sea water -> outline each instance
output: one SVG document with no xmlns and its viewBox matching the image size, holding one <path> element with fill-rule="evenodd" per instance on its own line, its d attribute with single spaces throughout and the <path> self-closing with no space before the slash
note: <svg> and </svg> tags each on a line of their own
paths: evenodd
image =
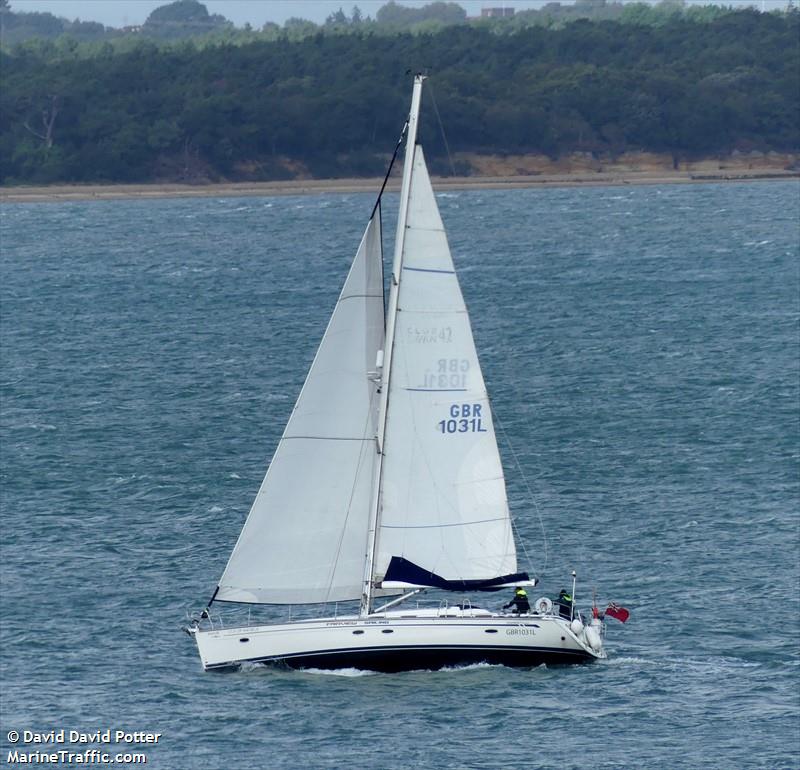
<svg viewBox="0 0 800 770">
<path fill-rule="evenodd" d="M 13 750 L 141 752 L 153 768 L 797 768 L 800 764 L 798 513 L 800 275 L 797 182 L 449 192 L 438 196 L 493 404 L 524 567 L 542 579 L 532 596 L 555 595 L 576 569 L 578 605 L 615 600 L 633 612 L 626 626 L 609 619 L 606 661 L 591 665 L 520 670 L 482 665 L 445 671 L 398 674 L 294 672 L 252 666 L 230 675 L 203 673 L 193 641 L 180 630 L 187 610 L 202 608 L 216 585 L 315 351 L 374 200 L 365 194 L 8 204 L 2 208 L 2 528 L 0 750 L 5 763 Z M 387 196 L 386 226 L 390 230 L 397 196 Z M 495 608 L 510 597 L 490 594 L 485 605 Z"/>
</svg>

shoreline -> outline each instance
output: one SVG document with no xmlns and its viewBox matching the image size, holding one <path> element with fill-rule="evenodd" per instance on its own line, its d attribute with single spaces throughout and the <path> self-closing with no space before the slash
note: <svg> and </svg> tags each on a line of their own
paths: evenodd
<svg viewBox="0 0 800 770">
<path fill-rule="evenodd" d="M 90 184 L 0 187 L 0 203 L 19 203 L 195 197 L 238 197 L 299 195 L 329 193 L 343 194 L 376 192 L 380 187 L 382 178 L 350 178 L 346 179 L 312 179 L 266 182 L 244 182 L 201 184 L 156 183 L 140 184 Z M 470 190 L 500 190 L 547 187 L 605 186 L 734 182 L 800 179 L 800 172 L 763 167 L 759 168 L 692 171 L 651 170 L 641 171 L 581 171 L 519 175 L 448 177 L 431 177 L 436 192 Z M 388 182 L 386 190 L 396 192 L 401 187 L 398 180 Z"/>
</svg>

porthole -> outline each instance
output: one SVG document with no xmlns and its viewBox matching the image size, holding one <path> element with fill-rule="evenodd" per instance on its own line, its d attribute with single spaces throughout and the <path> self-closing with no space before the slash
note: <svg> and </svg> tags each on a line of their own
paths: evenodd
<svg viewBox="0 0 800 770">
<path fill-rule="evenodd" d="M 382 632 L 384 634 L 389 634 L 394 632 L 393 629 L 383 629 Z"/>
<path fill-rule="evenodd" d="M 249 638 L 245 637 L 241 638 L 238 640 L 242 643 L 245 643 L 250 641 Z"/>
<path fill-rule="evenodd" d="M 352 633 L 355 635 L 359 635 L 364 633 L 364 630 L 354 630 Z"/>
</svg>

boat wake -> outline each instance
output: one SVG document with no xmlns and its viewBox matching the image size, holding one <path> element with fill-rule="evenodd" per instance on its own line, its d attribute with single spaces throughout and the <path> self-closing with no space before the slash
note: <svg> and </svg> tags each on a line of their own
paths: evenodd
<svg viewBox="0 0 800 770">
<path fill-rule="evenodd" d="M 356 668 L 348 668 L 331 670 L 314 668 L 307 668 L 298 671 L 297 673 L 328 676 L 332 676 L 352 678 L 377 675 L 379 672 L 368 670 L 364 670 Z"/>
<path fill-rule="evenodd" d="M 482 662 L 469 664 L 463 665 L 446 666 L 437 670 L 438 672 L 447 673 L 455 673 L 493 668 L 508 668 L 502 664 L 497 664 Z M 427 668 L 425 671 L 428 672 Z"/>
<path fill-rule="evenodd" d="M 599 663 L 604 666 L 624 667 L 629 666 L 656 666 L 662 669 L 666 667 L 679 672 L 701 674 L 706 676 L 725 673 L 744 668 L 756 668 L 761 664 L 757 661 L 751 661 L 740 657 L 728 656 L 712 656 L 707 658 L 685 657 L 670 657 L 658 659 L 654 658 L 650 659 L 636 656 L 607 658 Z"/>
<path fill-rule="evenodd" d="M 493 668 L 504 668 L 499 664 L 482 663 L 477 663 L 459 666 L 449 666 L 436 669 L 417 669 L 405 672 L 393 673 L 392 677 L 402 676 L 403 673 L 407 674 L 432 673 L 456 673 Z M 312 668 L 305 668 L 297 672 L 318 675 L 353 677 L 370 676 L 382 674 L 376 671 L 354 668 L 338 669 L 332 670 Z"/>
<path fill-rule="evenodd" d="M 243 662 L 239 667 L 239 671 L 243 673 L 261 673 L 266 671 L 285 670 L 294 674 L 307 674 L 317 676 L 328 676 L 350 678 L 355 678 L 381 675 L 382 672 L 372 670 L 355 668 L 325 669 L 311 667 L 307 668 L 290 670 L 270 663 L 261 663 Z M 394 677 L 424 673 L 429 674 L 449 674 L 496 668 L 508 668 L 500 664 L 482 662 L 457 666 L 448 666 L 437 669 L 417 669 L 405 672 L 395 673 L 390 676 Z M 546 669 L 546 665 L 542 665 L 535 668 Z"/>
<path fill-rule="evenodd" d="M 611 665 L 616 666 L 627 666 L 633 664 L 648 664 L 655 663 L 655 661 L 633 656 L 627 657 L 607 658 L 599 663 L 602 665 L 607 666 Z"/>
</svg>

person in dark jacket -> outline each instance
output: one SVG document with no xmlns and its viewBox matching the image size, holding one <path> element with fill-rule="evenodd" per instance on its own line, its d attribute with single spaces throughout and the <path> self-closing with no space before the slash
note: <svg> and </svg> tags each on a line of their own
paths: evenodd
<svg viewBox="0 0 800 770">
<path fill-rule="evenodd" d="M 507 609 L 513 605 L 515 607 L 513 611 L 516 614 L 524 614 L 530 612 L 530 604 L 525 589 L 518 585 L 515 590 L 514 596 L 511 601 L 503 606 L 503 609 Z"/>
<path fill-rule="evenodd" d="M 560 617 L 568 619 L 572 618 L 573 601 L 572 596 L 564 589 L 562 589 L 555 603 L 557 605 Z"/>
</svg>

